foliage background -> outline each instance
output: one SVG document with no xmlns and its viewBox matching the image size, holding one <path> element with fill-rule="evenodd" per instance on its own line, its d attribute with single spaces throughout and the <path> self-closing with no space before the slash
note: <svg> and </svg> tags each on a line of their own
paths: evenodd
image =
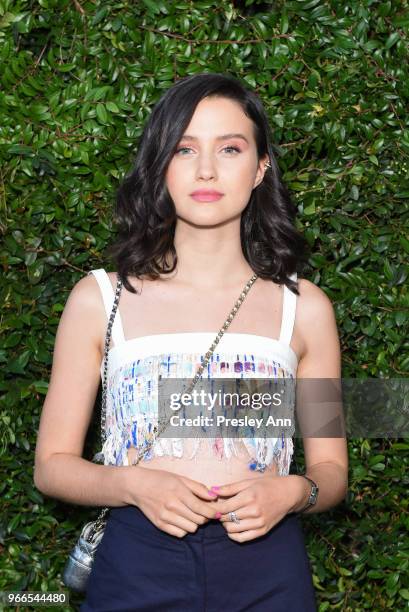
<svg viewBox="0 0 409 612">
<path fill-rule="evenodd" d="M 408 242 L 409 146 L 408 2 L 365 0 L 335 1 L 307 0 L 266 2 L 206 0 L 196 1 L 0 0 L 0 148 L 1 266 L 1 443 L 0 590 L 61 590 L 60 571 L 82 525 L 93 511 L 44 498 L 33 486 L 33 455 L 40 412 L 47 389 L 56 327 L 70 289 L 89 269 L 106 266 L 103 253 L 112 233 L 112 204 L 115 187 L 134 159 L 136 140 L 155 101 L 179 77 L 203 71 L 229 72 L 244 79 L 263 99 L 273 128 L 279 165 L 299 207 L 299 223 L 313 249 L 308 278 L 324 289 L 334 304 L 341 338 L 344 377 L 405 377 L 409 364 L 407 274 Z M 408 439 L 349 440 L 350 488 L 346 501 L 328 513 L 302 518 L 320 610 L 409 610 L 408 507 Z M 292 472 L 303 469 L 302 449 L 299 444 Z M 91 457 L 98 412 L 85 451 Z M 71 610 L 77 610 L 82 597 L 71 593 Z"/>
</svg>

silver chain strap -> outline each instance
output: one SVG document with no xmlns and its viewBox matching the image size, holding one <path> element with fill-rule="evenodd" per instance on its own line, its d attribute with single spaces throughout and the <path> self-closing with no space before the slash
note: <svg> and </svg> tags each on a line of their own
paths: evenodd
<svg viewBox="0 0 409 612">
<path fill-rule="evenodd" d="M 118 277 L 113 306 L 108 323 L 104 351 L 104 367 L 102 391 L 101 423 L 101 440 L 103 444 L 106 440 L 106 414 L 107 392 L 107 379 L 109 346 L 115 317 L 119 302 L 122 288 L 122 280 Z"/>
<path fill-rule="evenodd" d="M 106 440 L 106 433 L 105 426 L 106 420 L 107 386 L 108 357 L 109 347 L 115 315 L 118 307 L 122 286 L 122 280 L 118 277 L 113 306 L 108 323 L 104 351 L 104 369 L 102 389 L 101 424 L 101 440 L 103 444 Z M 239 297 L 235 303 L 226 320 L 220 329 L 208 350 L 195 376 L 184 393 L 190 393 L 201 376 L 215 349 L 223 335 L 230 325 L 233 319 L 251 288 L 258 277 L 255 273 L 246 284 Z M 154 433 L 157 432 L 154 438 L 138 455 L 136 460 L 132 465 L 137 465 L 168 425 L 168 421 L 161 429 L 154 428 Z M 90 533 L 90 540 L 97 531 L 103 526 L 105 517 L 110 508 L 106 506 L 99 514 Z"/>
</svg>

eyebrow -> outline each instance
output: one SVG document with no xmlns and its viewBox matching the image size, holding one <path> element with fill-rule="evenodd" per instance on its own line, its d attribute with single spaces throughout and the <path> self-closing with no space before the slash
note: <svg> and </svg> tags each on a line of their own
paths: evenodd
<svg viewBox="0 0 409 612">
<path fill-rule="evenodd" d="M 232 138 L 238 138 L 242 139 L 246 142 L 248 143 L 248 140 L 243 134 L 239 133 L 230 133 L 219 136 L 217 136 L 215 140 L 220 141 Z M 197 141 L 198 139 L 197 137 L 186 134 L 182 136 L 181 140 L 188 140 Z"/>
</svg>

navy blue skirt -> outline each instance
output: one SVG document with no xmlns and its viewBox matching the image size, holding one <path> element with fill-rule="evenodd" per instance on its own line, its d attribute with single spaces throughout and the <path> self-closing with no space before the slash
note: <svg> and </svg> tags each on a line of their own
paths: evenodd
<svg viewBox="0 0 409 612">
<path fill-rule="evenodd" d="M 199 527 L 195 533 L 179 538 L 160 530 L 135 506 L 127 506 L 111 509 L 103 537 L 97 550 L 84 601 L 80 608 L 80 612 L 221 612 L 313 612 L 317 610 L 310 565 L 299 518 L 294 515 L 287 515 L 266 534 L 254 540 L 238 543 L 229 538 L 221 522 L 212 520 Z"/>
</svg>

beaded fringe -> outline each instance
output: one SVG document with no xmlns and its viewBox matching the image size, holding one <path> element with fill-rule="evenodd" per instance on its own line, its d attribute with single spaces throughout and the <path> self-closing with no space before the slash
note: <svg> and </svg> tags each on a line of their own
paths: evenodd
<svg viewBox="0 0 409 612">
<path fill-rule="evenodd" d="M 193 450 L 187 458 L 190 460 L 195 458 L 202 440 L 207 440 L 208 448 L 221 460 L 236 457 L 240 454 L 236 446 L 242 441 L 249 455 L 249 459 L 253 459 L 249 466 L 251 470 L 262 471 L 274 461 L 280 476 L 287 475 L 290 468 L 294 447 L 292 437 L 267 439 L 263 438 L 243 438 L 239 439 L 225 438 L 194 438 Z M 138 439 L 143 441 L 142 449 L 152 437 L 152 424 L 138 430 L 134 422 L 129 428 L 109 433 L 102 449 L 105 464 L 129 466 L 128 451 L 132 448 L 136 448 L 139 452 Z M 172 456 L 178 458 L 184 457 L 184 444 L 187 439 L 177 438 L 161 438 L 155 442 L 142 460 L 146 461 L 155 457 Z"/>
<path fill-rule="evenodd" d="M 158 376 L 158 371 L 164 376 L 190 376 L 190 370 L 194 371 L 197 365 L 197 357 L 193 356 L 189 359 L 184 355 L 177 358 L 169 355 L 166 361 L 163 356 L 159 356 L 158 361 L 150 358 L 135 361 L 119 369 L 110 377 L 105 429 L 106 437 L 100 454 L 105 464 L 129 466 L 128 450 L 136 448 L 135 459 L 153 438 L 157 415 L 157 395 L 156 388 L 152 381 Z M 238 447 L 246 449 L 249 457 L 248 468 L 263 472 L 269 464 L 275 463 L 279 475 L 288 475 L 293 453 L 293 442 L 291 437 L 283 438 L 167 438 L 159 437 L 141 461 L 148 461 L 154 457 L 172 456 L 178 458 L 195 459 L 201 442 L 207 440 L 209 451 L 221 460 L 239 456 Z M 239 361 L 239 356 L 234 360 L 219 361 L 219 355 L 211 364 L 213 376 L 224 375 L 221 367 L 231 365 L 231 374 L 240 372 L 247 377 L 273 376 L 279 378 L 287 376 L 287 371 L 275 362 L 271 364 L 253 357 L 251 361 Z M 191 452 L 185 452 L 185 440 L 193 441 Z"/>
</svg>

